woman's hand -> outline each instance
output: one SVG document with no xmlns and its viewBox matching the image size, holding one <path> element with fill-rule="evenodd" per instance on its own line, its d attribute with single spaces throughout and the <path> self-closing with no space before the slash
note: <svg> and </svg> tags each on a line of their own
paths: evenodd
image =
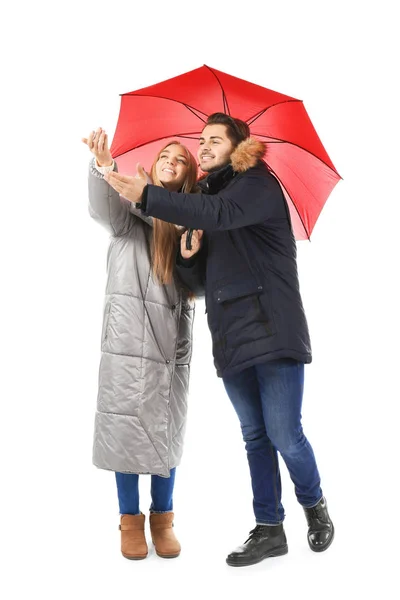
<svg viewBox="0 0 400 600">
<path fill-rule="evenodd" d="M 87 138 L 82 138 L 82 142 L 86 144 L 90 150 L 94 155 L 96 157 L 97 165 L 101 167 L 110 166 L 113 164 L 113 158 L 108 147 L 108 136 L 102 128 L 98 128 L 96 132 L 92 131 Z"/>
<path fill-rule="evenodd" d="M 188 250 L 186 247 L 186 243 L 188 232 L 187 230 L 181 237 L 181 254 L 184 259 L 188 259 L 195 255 L 201 248 L 202 244 L 203 230 L 194 230 L 193 232 L 191 241 L 192 249 Z"/>
</svg>

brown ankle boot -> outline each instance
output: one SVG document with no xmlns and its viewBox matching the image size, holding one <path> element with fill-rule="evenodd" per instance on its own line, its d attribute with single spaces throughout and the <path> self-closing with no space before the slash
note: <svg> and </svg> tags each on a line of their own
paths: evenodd
<svg viewBox="0 0 400 600">
<path fill-rule="evenodd" d="M 181 547 L 175 536 L 173 529 L 174 512 L 169 512 L 167 513 L 150 513 L 150 527 L 152 539 L 157 555 L 163 558 L 173 558 L 178 557 L 181 551 Z"/>
<path fill-rule="evenodd" d="M 135 515 L 123 514 L 125 515 L 121 515 L 121 520 L 119 528 L 121 532 L 121 553 L 125 558 L 133 560 L 138 560 L 146 558 L 148 553 L 148 548 L 144 532 L 145 520 L 145 514 Z"/>
</svg>

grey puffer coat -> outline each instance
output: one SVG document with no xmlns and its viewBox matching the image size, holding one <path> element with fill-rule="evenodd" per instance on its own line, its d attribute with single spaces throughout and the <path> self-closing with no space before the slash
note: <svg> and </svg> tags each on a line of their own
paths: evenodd
<svg viewBox="0 0 400 600">
<path fill-rule="evenodd" d="M 99 371 L 99 385 L 94 437 L 93 462 L 99 468 L 120 472 L 147 473 L 168 477 L 170 469 L 178 465 L 182 455 L 186 418 L 194 313 L 194 304 L 176 279 L 171 285 L 160 285 L 152 275 L 150 245 L 152 233 L 152 219 L 141 215 L 133 205 L 111 188 L 94 165 L 94 158 L 89 167 L 89 211 L 91 216 L 108 230 L 111 236 L 107 260 L 107 279 L 101 342 L 101 359 Z"/>
</svg>

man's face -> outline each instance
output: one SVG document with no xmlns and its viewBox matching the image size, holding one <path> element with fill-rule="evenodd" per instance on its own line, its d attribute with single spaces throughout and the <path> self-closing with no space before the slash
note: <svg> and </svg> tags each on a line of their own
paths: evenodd
<svg viewBox="0 0 400 600">
<path fill-rule="evenodd" d="M 234 146 L 227 135 L 226 126 L 222 124 L 212 124 L 205 127 L 203 131 L 199 142 L 200 144 L 197 156 L 199 160 L 201 170 L 204 172 L 211 172 L 220 168 L 226 165 L 230 162 L 230 156 L 234 149 Z"/>
</svg>

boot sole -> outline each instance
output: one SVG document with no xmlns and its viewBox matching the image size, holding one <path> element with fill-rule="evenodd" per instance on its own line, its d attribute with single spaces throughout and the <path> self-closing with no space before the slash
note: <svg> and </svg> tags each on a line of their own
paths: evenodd
<svg viewBox="0 0 400 600">
<path fill-rule="evenodd" d="M 313 547 L 309 540 L 308 541 L 309 546 L 312 551 L 314 552 L 318 552 L 318 553 L 326 551 L 329 548 L 333 541 L 335 533 L 335 530 L 333 526 L 332 527 L 332 535 L 329 541 L 326 545 L 321 548 L 317 548 Z"/>
<path fill-rule="evenodd" d="M 123 553 L 121 553 L 123 557 L 129 560 L 143 560 L 143 559 L 147 558 L 147 554 L 143 556 L 130 556 Z"/>
<path fill-rule="evenodd" d="M 175 558 L 179 556 L 181 552 L 179 551 L 178 553 L 174 554 L 162 554 L 158 552 L 157 551 L 155 547 L 154 541 L 153 540 L 153 545 L 156 551 L 157 556 L 168 559 Z"/>
<path fill-rule="evenodd" d="M 158 556 L 162 558 L 168 559 L 172 559 L 180 556 L 180 552 L 176 554 L 169 555 L 161 554 L 156 551 L 157 556 Z"/>
<path fill-rule="evenodd" d="M 288 553 L 288 545 L 286 545 L 276 548 L 266 553 L 262 556 L 256 559 L 249 560 L 245 561 L 240 561 L 229 559 L 229 556 L 226 560 L 227 564 L 234 567 L 249 566 L 257 564 L 267 558 L 278 557 L 284 555 Z"/>
</svg>

